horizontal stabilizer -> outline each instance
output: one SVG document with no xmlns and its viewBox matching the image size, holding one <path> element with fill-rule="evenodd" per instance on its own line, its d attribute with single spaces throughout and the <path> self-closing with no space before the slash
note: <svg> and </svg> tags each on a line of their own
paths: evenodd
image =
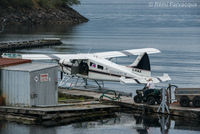
<svg viewBox="0 0 200 134">
<path fill-rule="evenodd" d="M 156 78 L 160 80 L 160 82 L 168 81 L 172 80 L 171 79 L 168 74 L 164 73 L 163 76 L 159 77 Z"/>
<path fill-rule="evenodd" d="M 132 79 L 123 77 L 120 78 L 120 82 L 127 84 L 146 84 L 150 78 L 153 80 L 153 83 L 158 83 L 168 81 L 172 80 L 171 79 L 168 74 L 163 74 L 163 76 L 155 77 L 151 77 L 147 78 L 147 77 Z"/>
</svg>

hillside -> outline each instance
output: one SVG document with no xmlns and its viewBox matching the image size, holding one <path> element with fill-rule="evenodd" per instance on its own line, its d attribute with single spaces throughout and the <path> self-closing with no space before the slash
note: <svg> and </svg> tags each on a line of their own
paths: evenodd
<svg viewBox="0 0 200 134">
<path fill-rule="evenodd" d="M 81 3 L 77 0 L 0 0 L 0 21 L 2 24 L 3 20 L 6 20 L 6 24 L 55 24 L 76 24 L 89 21 L 88 20 L 88 19 L 84 17 L 70 7 L 71 5 Z"/>
</svg>

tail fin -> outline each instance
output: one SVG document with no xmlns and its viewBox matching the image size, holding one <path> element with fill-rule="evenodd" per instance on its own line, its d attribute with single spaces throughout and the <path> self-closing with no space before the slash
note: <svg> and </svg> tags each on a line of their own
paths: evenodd
<svg viewBox="0 0 200 134">
<path fill-rule="evenodd" d="M 143 53 L 137 57 L 133 64 L 130 65 L 131 67 L 140 69 L 148 71 L 151 71 L 150 62 L 148 54 L 146 52 L 144 53 Z"/>
</svg>

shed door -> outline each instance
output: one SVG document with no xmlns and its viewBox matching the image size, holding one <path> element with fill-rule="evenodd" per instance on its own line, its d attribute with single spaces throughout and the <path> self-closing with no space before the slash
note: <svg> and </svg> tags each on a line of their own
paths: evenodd
<svg viewBox="0 0 200 134">
<path fill-rule="evenodd" d="M 31 86 L 31 98 L 32 106 L 47 105 L 56 105 L 57 103 L 57 74 L 56 69 L 48 69 L 46 70 L 40 71 L 32 73 L 31 76 L 32 83 Z"/>
</svg>

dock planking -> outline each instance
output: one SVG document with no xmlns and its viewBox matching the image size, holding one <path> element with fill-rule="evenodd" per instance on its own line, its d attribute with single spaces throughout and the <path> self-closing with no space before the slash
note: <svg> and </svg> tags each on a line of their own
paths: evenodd
<svg viewBox="0 0 200 134">
<path fill-rule="evenodd" d="M 0 106 L 0 111 L 1 113 L 0 118 L 3 119 L 14 121 L 26 124 L 39 124 L 49 126 L 53 125 L 68 124 L 73 122 L 82 121 L 101 118 L 115 115 L 112 113 L 119 110 L 119 106 L 115 105 L 107 105 L 99 103 L 99 101 L 89 101 L 87 102 L 83 102 L 68 104 L 60 104 L 56 106 L 47 106 L 27 107 L 22 107 L 4 106 Z"/>
<path fill-rule="evenodd" d="M 19 49 L 26 48 L 30 48 L 39 47 L 46 46 L 57 45 L 61 45 L 62 43 L 60 38 L 45 38 L 36 40 L 24 41 L 20 41 L 4 42 L 0 42 L 0 50 L 1 52 L 4 51 Z"/>
<path fill-rule="evenodd" d="M 68 104 L 63 103 L 55 106 L 48 106 L 26 107 L 22 107 L 4 106 L 0 106 L 0 119 L 4 119 L 8 120 L 22 123 L 27 124 L 38 124 L 47 126 L 67 124 L 85 121 L 94 120 L 107 117 L 111 117 L 115 116 L 115 111 L 121 111 L 125 108 L 126 110 L 135 111 L 140 111 L 143 113 L 157 113 L 157 108 L 158 110 L 159 105 L 149 105 L 141 103 L 142 104 L 138 104 L 133 101 L 132 97 L 125 96 L 121 96 L 120 101 L 112 101 L 107 98 L 103 98 L 103 101 L 99 101 L 99 97 L 103 94 L 99 92 L 86 91 L 79 89 L 59 89 L 59 93 L 69 96 L 84 97 L 91 99 L 86 101 L 81 102 L 67 103 Z M 188 107 L 182 107 L 177 104 L 171 104 L 169 110 L 170 108 L 170 115 L 174 115 L 178 116 L 187 117 L 194 120 L 200 120 L 200 108 Z M 113 95 L 108 95 L 111 96 Z"/>
<path fill-rule="evenodd" d="M 157 113 L 161 114 L 161 112 L 157 112 L 159 105 L 149 105 L 142 103 L 135 103 L 132 97 L 122 96 L 121 97 L 120 101 L 115 101 L 107 99 L 109 98 L 104 98 L 104 102 L 108 102 L 121 107 L 129 108 L 133 110 L 137 110 L 142 111 L 148 113 Z M 182 107 L 178 104 L 177 103 L 175 104 L 170 104 L 169 108 L 170 112 L 169 116 L 170 115 L 180 116 L 190 118 L 197 120 L 200 120 L 200 108 L 190 107 Z M 65 90 L 67 89 L 59 89 L 59 93 L 60 92 L 71 95 L 78 96 L 82 95 L 83 96 L 92 97 L 95 99 L 99 99 L 99 98 L 101 95 L 101 93 L 94 92 L 81 90 L 79 89 Z M 168 114 L 167 112 L 164 114 Z"/>
</svg>

